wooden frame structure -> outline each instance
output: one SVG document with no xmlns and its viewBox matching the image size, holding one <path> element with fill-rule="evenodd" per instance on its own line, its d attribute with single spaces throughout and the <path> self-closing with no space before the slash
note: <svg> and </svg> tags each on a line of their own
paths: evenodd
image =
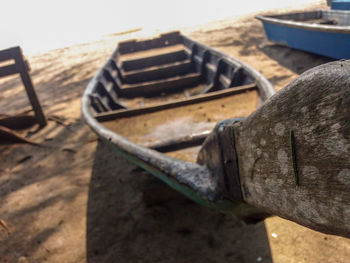
<svg viewBox="0 0 350 263">
<path fill-rule="evenodd" d="M 8 76 L 15 74 L 20 74 L 23 83 L 28 97 L 34 111 L 38 124 L 42 127 L 46 126 L 47 122 L 42 109 L 39 101 L 34 89 L 31 78 L 29 74 L 29 67 L 22 53 L 22 52 L 19 46 L 3 50 L 0 51 L 0 63 L 8 61 L 14 61 L 14 63 L 7 64 L 3 66 L 0 65 L 0 77 Z"/>
</svg>

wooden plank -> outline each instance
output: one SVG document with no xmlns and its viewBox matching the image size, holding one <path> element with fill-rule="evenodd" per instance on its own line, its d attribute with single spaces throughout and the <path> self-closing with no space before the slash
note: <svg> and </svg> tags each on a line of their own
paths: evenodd
<svg viewBox="0 0 350 263">
<path fill-rule="evenodd" d="M 241 188 L 240 179 L 238 173 L 238 165 L 237 153 L 235 147 L 235 137 L 233 124 L 242 120 L 242 118 L 236 118 L 224 120 L 218 123 L 212 133 L 208 135 L 201 148 L 198 154 L 197 159 L 198 164 L 207 167 L 211 172 L 215 178 L 218 178 L 218 186 L 222 195 L 236 203 L 243 203 L 243 198 Z M 264 218 L 264 213 L 260 215 Z"/>
<path fill-rule="evenodd" d="M 201 145 L 207 136 L 210 134 L 211 130 L 207 130 L 196 134 L 192 134 L 175 138 L 173 138 L 166 140 L 156 141 L 142 146 L 147 147 L 164 153 L 178 150 L 183 149 L 190 147 Z"/>
<path fill-rule="evenodd" d="M 42 109 L 40 103 L 33 86 L 31 78 L 27 70 L 28 66 L 27 65 L 23 59 L 23 56 L 19 56 L 21 57 L 16 57 L 16 64 L 18 65 L 20 76 L 25 87 L 26 93 L 27 91 L 28 98 L 32 106 L 35 113 L 36 118 L 40 127 L 42 127 L 46 126 L 47 122 Z"/>
<path fill-rule="evenodd" d="M 174 101 L 172 102 L 138 109 L 124 110 L 113 111 L 99 114 L 95 115 L 95 117 L 99 122 L 108 121 L 123 117 L 134 116 L 138 115 L 145 114 L 161 110 L 179 107 L 183 106 L 202 102 L 216 99 L 236 94 L 255 89 L 257 88 L 256 83 L 253 84 L 245 85 L 228 89 L 201 95 L 193 96 L 192 97 Z"/>
<path fill-rule="evenodd" d="M 0 67 L 0 77 L 2 77 L 15 74 L 19 73 L 19 70 L 17 66 L 15 65 L 17 64 L 12 64 L 14 65 L 3 66 L 5 67 Z"/>
<path fill-rule="evenodd" d="M 139 84 L 123 85 L 120 91 L 122 96 L 128 97 L 129 96 L 135 97 L 136 96 L 146 96 L 151 95 L 156 93 L 167 92 L 172 92 L 183 89 L 187 87 L 197 85 L 201 79 L 201 75 L 198 73 L 191 73 L 189 74 L 160 80 L 144 82 Z"/>
<path fill-rule="evenodd" d="M 4 61 L 8 60 L 13 59 L 15 60 L 15 64 L 2 67 L 0 67 L 0 78 L 5 76 L 14 74 L 19 73 L 26 90 L 28 98 L 33 108 L 35 115 L 40 126 L 42 127 L 46 125 L 46 120 L 44 115 L 40 104 L 34 89 L 30 76 L 28 72 L 29 66 L 23 57 L 20 47 L 16 47 L 0 51 L 0 61 Z"/>
<path fill-rule="evenodd" d="M 150 67 L 145 69 L 138 70 L 126 72 L 122 72 L 123 79 L 124 83 L 132 84 L 133 83 L 140 82 L 148 80 L 153 80 L 172 77 L 176 75 L 182 75 L 190 71 L 191 67 L 191 60 L 183 60 L 185 61 L 176 62 L 159 66 Z"/>
<path fill-rule="evenodd" d="M 15 57 L 19 57 L 21 54 L 20 48 L 18 47 L 13 47 L 8 49 L 2 50 L 0 52 L 0 62 L 2 61 L 11 60 L 9 59 L 14 59 Z"/>
<path fill-rule="evenodd" d="M 176 44 L 178 45 L 167 46 L 155 48 L 152 48 L 140 51 L 128 53 L 129 54 L 119 55 L 119 56 L 118 60 L 122 62 L 126 61 L 135 60 L 141 59 L 164 54 L 179 51 L 185 50 L 186 48 L 185 46 L 181 44 Z"/>
<path fill-rule="evenodd" d="M 174 62 L 188 59 L 188 52 L 185 50 L 174 50 L 176 51 L 165 53 L 163 53 L 156 55 L 148 57 L 139 58 L 131 60 L 123 61 L 121 62 L 120 67 L 122 70 L 127 71 L 141 69 L 146 67 L 150 67 Z"/>
<path fill-rule="evenodd" d="M 167 46 L 172 45 L 174 45 L 181 42 L 181 37 L 180 32 L 176 31 L 160 35 L 160 36 L 152 39 L 144 40 L 129 40 L 124 42 L 120 42 L 118 46 L 119 46 L 119 50 L 120 54 L 126 54 L 139 51 Z"/>
</svg>

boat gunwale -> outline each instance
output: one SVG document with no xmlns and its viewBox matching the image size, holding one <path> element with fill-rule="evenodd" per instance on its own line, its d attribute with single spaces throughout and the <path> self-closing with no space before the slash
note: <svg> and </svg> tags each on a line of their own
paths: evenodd
<svg viewBox="0 0 350 263">
<path fill-rule="evenodd" d="M 169 185 L 174 188 L 182 186 L 186 190 L 180 191 L 193 200 L 206 206 L 210 206 L 220 210 L 225 213 L 231 213 L 235 206 L 229 201 L 225 201 L 218 190 L 218 184 L 217 179 L 211 173 L 208 168 L 198 164 L 174 158 L 157 151 L 132 142 L 113 131 L 107 128 L 97 120 L 92 112 L 90 100 L 90 95 L 94 94 L 100 77 L 103 73 L 104 68 L 108 66 L 111 59 L 114 59 L 118 51 L 118 46 L 102 67 L 101 66 L 88 84 L 83 94 L 81 107 L 83 118 L 89 126 L 99 137 L 113 145 L 113 149 L 135 164 L 143 168 Z M 245 63 L 228 56 L 214 49 L 189 38 L 181 34 L 180 36 L 185 40 L 191 42 L 193 46 L 196 45 L 200 46 L 214 55 L 221 57 L 233 64 L 241 66 L 254 80 L 259 91 L 260 96 L 264 101 L 276 93 L 272 84 L 259 72 Z M 168 180 L 175 180 L 179 185 L 175 186 Z"/>
<path fill-rule="evenodd" d="M 345 14 L 350 16 L 350 12 L 349 11 L 337 10 L 314 10 L 316 11 L 306 12 L 302 12 L 286 13 L 275 15 L 261 15 L 255 16 L 255 18 L 263 22 L 285 26 L 293 28 L 303 29 L 305 30 L 325 32 L 330 33 L 335 33 L 350 34 L 350 25 L 348 26 L 330 25 L 310 24 L 312 23 L 294 21 L 278 18 L 279 17 L 283 15 L 288 15 L 308 13 L 325 12 Z"/>
</svg>

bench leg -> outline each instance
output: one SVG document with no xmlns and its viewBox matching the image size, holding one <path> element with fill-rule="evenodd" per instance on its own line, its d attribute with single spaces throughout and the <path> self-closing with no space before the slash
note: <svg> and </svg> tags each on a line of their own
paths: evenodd
<svg viewBox="0 0 350 263">
<path fill-rule="evenodd" d="M 43 112 L 39 101 L 34 89 L 30 76 L 26 70 L 21 70 L 20 75 L 23 82 L 29 99 L 35 113 L 36 118 L 40 126 L 41 127 L 42 127 L 46 126 L 47 122 Z"/>
</svg>

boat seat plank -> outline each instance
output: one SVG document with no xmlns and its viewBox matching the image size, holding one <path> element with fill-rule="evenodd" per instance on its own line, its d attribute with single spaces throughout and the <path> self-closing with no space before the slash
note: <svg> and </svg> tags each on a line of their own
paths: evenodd
<svg viewBox="0 0 350 263">
<path fill-rule="evenodd" d="M 123 85 L 121 91 L 122 96 L 133 96 L 137 95 L 140 96 L 147 95 L 151 95 L 155 93 L 164 92 L 164 93 L 168 92 L 172 92 L 181 89 L 183 89 L 189 86 L 193 86 L 198 84 L 202 76 L 198 73 L 191 73 L 183 76 L 178 76 L 170 78 L 159 80 L 146 82 L 135 84 L 131 84 Z"/>
<path fill-rule="evenodd" d="M 144 50 L 157 48 L 167 46 L 174 45 L 180 43 L 182 40 L 182 36 L 181 36 L 179 31 L 175 31 L 167 33 L 159 35 L 161 36 L 156 38 L 143 40 L 133 39 L 125 41 L 119 42 L 118 47 L 120 55 L 121 54 L 133 53 L 136 52 Z"/>
<path fill-rule="evenodd" d="M 139 51 L 131 53 L 124 54 L 119 56 L 119 60 L 122 62 L 130 60 L 134 60 L 139 59 L 150 57 L 173 52 L 185 50 L 185 46 L 181 44 L 176 44 L 178 45 L 174 45 L 162 47 L 146 50 Z"/>
<path fill-rule="evenodd" d="M 120 68 L 125 71 L 128 71 L 140 69 L 147 67 L 150 67 L 165 64 L 171 63 L 173 62 L 185 60 L 189 58 L 189 52 L 183 45 L 181 49 L 175 49 L 171 50 L 162 48 L 161 51 L 165 51 L 166 49 L 166 52 L 159 52 L 153 55 L 149 56 L 144 56 L 131 58 L 127 60 L 119 60 L 119 68 Z"/>
<path fill-rule="evenodd" d="M 153 142 L 145 144 L 142 146 L 156 150 L 163 153 L 168 152 L 174 151 L 190 147 L 201 145 L 209 134 L 210 134 L 211 130 L 212 129 L 203 132 L 190 134 L 185 136 L 181 136 L 174 138 L 164 140 L 160 140 Z"/>
<path fill-rule="evenodd" d="M 144 69 L 135 70 L 126 72 L 122 71 L 121 73 L 124 83 L 131 84 L 138 82 L 142 82 L 148 80 L 153 80 L 172 77 L 179 75 L 184 75 L 185 73 L 190 71 L 191 67 L 191 60 L 185 60 L 183 61 L 179 61 L 159 66 L 155 66 Z"/>
</svg>

